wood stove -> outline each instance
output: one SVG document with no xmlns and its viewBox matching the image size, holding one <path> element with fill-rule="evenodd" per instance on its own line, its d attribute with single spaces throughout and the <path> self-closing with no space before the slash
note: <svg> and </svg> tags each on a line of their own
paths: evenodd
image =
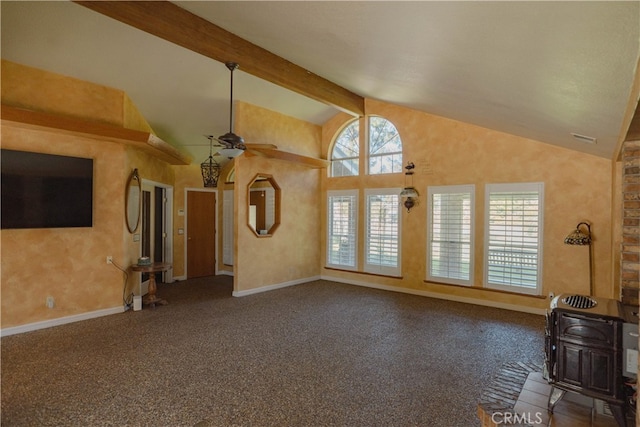
<svg viewBox="0 0 640 427">
<path fill-rule="evenodd" d="M 553 407 L 564 395 L 567 390 L 607 402 L 619 426 L 626 427 L 626 413 L 624 382 L 622 371 L 622 326 L 624 322 L 621 303 L 617 300 L 579 295 L 570 295 L 562 294 L 552 300 L 546 317 L 545 338 L 545 358 L 544 375 L 552 386 L 548 408 L 549 412 L 553 412 Z"/>
</svg>

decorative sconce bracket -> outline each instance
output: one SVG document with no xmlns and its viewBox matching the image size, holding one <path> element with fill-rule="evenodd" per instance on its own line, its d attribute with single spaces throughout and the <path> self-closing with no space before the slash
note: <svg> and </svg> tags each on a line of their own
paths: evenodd
<svg viewBox="0 0 640 427">
<path fill-rule="evenodd" d="M 414 206 L 418 204 L 418 200 L 419 194 L 413 186 L 413 170 L 415 166 L 413 162 L 408 162 L 407 166 L 405 166 L 406 171 L 405 174 L 405 185 L 404 189 L 400 192 L 400 197 L 404 199 L 403 204 L 409 213 Z M 407 185 L 407 176 L 411 177 L 410 180 L 411 181 L 410 185 Z"/>
</svg>

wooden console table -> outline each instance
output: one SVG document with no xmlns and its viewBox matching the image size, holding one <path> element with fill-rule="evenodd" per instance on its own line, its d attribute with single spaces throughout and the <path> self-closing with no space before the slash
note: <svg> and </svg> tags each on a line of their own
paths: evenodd
<svg viewBox="0 0 640 427">
<path fill-rule="evenodd" d="M 171 264 L 162 262 L 156 262 L 149 265 L 143 265 L 135 264 L 130 267 L 132 271 L 144 273 L 149 273 L 149 280 L 148 293 L 143 300 L 144 305 L 150 305 L 154 308 L 156 304 L 166 305 L 168 304 L 166 301 L 161 299 L 156 296 L 156 292 L 157 288 L 155 278 L 155 273 L 169 270 L 171 268 Z"/>
</svg>

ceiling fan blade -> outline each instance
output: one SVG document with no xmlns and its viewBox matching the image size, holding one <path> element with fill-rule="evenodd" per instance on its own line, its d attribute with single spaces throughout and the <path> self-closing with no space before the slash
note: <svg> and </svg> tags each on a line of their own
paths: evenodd
<svg viewBox="0 0 640 427">
<path fill-rule="evenodd" d="M 266 143 L 267 144 L 259 143 L 248 143 L 246 144 L 245 144 L 247 148 L 256 148 L 261 149 L 259 148 L 268 149 L 275 149 L 279 148 L 275 145 Z"/>
<path fill-rule="evenodd" d="M 328 166 L 330 162 L 326 160 L 302 155 L 270 148 L 258 148 L 252 146 L 250 151 L 251 151 L 253 155 L 261 155 L 265 157 L 292 162 L 313 168 L 323 168 Z"/>
<path fill-rule="evenodd" d="M 253 150 L 249 148 L 250 149 L 245 150 L 245 154 L 243 154 L 247 157 L 269 157 L 264 154 Z"/>
</svg>

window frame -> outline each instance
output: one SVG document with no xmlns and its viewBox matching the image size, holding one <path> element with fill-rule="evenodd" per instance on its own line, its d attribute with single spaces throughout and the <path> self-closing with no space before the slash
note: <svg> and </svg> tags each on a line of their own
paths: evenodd
<svg viewBox="0 0 640 427">
<path fill-rule="evenodd" d="M 472 286 L 474 282 L 475 250 L 475 184 L 464 185 L 430 186 L 427 188 L 428 200 L 427 212 L 426 265 L 426 281 L 435 282 L 466 286 Z M 433 275 L 432 269 L 434 252 L 433 247 L 436 242 L 434 240 L 434 196 L 444 194 L 468 194 L 469 204 L 469 218 L 466 224 L 469 229 L 468 236 L 469 241 L 461 244 L 461 240 L 456 242 L 459 245 L 467 244 L 469 248 L 468 273 L 468 279 L 456 277 L 453 271 L 448 270 L 449 274 L 445 276 L 439 275 Z M 463 254 L 463 249 L 461 245 L 459 254 Z M 460 226 L 462 227 L 466 226 L 464 222 Z"/>
<path fill-rule="evenodd" d="M 385 117 L 377 115 L 368 115 L 366 122 L 366 139 L 367 143 L 365 165 L 366 163 L 366 171 L 367 175 L 385 175 L 403 172 L 403 165 L 404 149 L 402 139 L 400 135 L 400 132 L 395 124 L 390 120 Z M 372 146 L 371 141 L 372 134 L 371 123 L 371 118 L 382 119 L 391 124 L 396 131 L 400 146 L 400 150 L 388 153 L 372 154 L 371 149 Z M 378 158 L 387 156 L 391 157 L 399 154 L 400 158 L 399 165 L 400 169 L 397 171 L 374 173 L 371 172 L 371 158 Z"/>
<path fill-rule="evenodd" d="M 331 164 L 329 168 L 329 176 L 336 178 L 360 176 L 360 172 L 361 142 L 361 120 L 355 118 L 348 122 L 338 131 L 333 139 L 333 142 L 331 146 L 330 160 Z M 335 151 L 338 141 L 344 132 L 350 127 L 355 124 L 357 125 L 358 133 L 358 142 L 357 146 L 358 152 L 357 156 L 335 157 Z M 334 162 L 352 161 L 355 160 L 355 164 L 357 169 L 355 174 L 347 175 L 334 175 Z"/>
<path fill-rule="evenodd" d="M 327 229 L 326 252 L 326 263 L 327 267 L 335 268 L 339 269 L 356 271 L 358 267 L 358 228 L 359 206 L 358 200 L 359 198 L 359 190 L 355 189 L 350 190 L 331 190 L 327 191 Z M 331 250 L 332 244 L 333 232 L 332 197 L 344 197 L 353 197 L 353 207 L 352 205 L 353 214 L 351 218 L 353 221 L 353 226 L 349 225 L 349 227 L 353 229 L 353 265 L 345 264 L 337 264 L 332 262 Z"/>
<path fill-rule="evenodd" d="M 544 223 L 544 182 L 528 183 L 490 184 L 485 184 L 485 231 L 484 254 L 484 286 L 487 288 L 530 295 L 541 295 L 543 287 L 542 277 L 543 257 Z M 490 267 L 489 262 L 492 239 L 491 227 L 492 219 L 491 196 L 494 194 L 508 194 L 511 193 L 537 193 L 536 249 L 536 264 L 535 268 L 536 276 L 536 281 L 535 286 L 528 286 L 520 284 L 511 284 L 499 283 L 490 281 Z"/>
<path fill-rule="evenodd" d="M 364 254 L 363 261 L 364 267 L 364 272 L 374 274 L 397 277 L 401 277 L 402 259 L 402 214 L 399 194 L 401 190 L 400 188 L 369 188 L 365 189 L 364 200 L 365 208 L 364 212 L 365 218 L 364 237 Z M 397 253 L 396 258 L 396 267 L 382 264 L 374 264 L 369 262 L 369 256 L 372 240 L 370 237 L 370 222 L 372 217 L 370 212 L 371 208 L 370 199 L 373 196 L 396 196 L 395 207 L 395 215 L 397 219 L 396 240 Z"/>
</svg>

